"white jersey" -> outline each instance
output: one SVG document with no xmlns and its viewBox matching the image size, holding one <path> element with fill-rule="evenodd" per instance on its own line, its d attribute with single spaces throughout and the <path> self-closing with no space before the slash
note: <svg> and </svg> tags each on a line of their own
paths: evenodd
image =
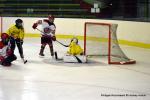
<svg viewBox="0 0 150 100">
<path fill-rule="evenodd" d="M 53 36 L 54 35 L 53 32 L 54 32 L 56 28 L 54 24 L 51 24 L 51 25 L 46 21 L 43 20 L 41 25 L 42 27 L 43 34 L 41 31 L 42 36 L 43 35 L 48 35 Z"/>
</svg>

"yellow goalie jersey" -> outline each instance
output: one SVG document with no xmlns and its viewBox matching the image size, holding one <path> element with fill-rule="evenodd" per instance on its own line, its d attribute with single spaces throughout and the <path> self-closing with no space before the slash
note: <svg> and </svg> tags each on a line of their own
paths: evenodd
<svg viewBox="0 0 150 100">
<path fill-rule="evenodd" d="M 15 39 L 18 38 L 22 40 L 24 39 L 24 28 L 21 28 L 19 29 L 14 25 L 8 29 L 7 32 L 8 35 L 15 38 Z"/>
<path fill-rule="evenodd" d="M 83 50 L 79 45 L 72 41 L 69 46 L 69 50 L 70 51 L 66 52 L 72 55 L 78 55 L 83 54 Z"/>
</svg>

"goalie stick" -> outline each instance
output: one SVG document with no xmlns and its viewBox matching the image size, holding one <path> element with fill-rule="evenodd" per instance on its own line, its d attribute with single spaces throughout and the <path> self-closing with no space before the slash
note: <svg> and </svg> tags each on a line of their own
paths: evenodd
<svg viewBox="0 0 150 100">
<path fill-rule="evenodd" d="M 82 62 L 76 55 L 72 55 L 77 59 L 78 63 L 82 63 Z"/>
</svg>

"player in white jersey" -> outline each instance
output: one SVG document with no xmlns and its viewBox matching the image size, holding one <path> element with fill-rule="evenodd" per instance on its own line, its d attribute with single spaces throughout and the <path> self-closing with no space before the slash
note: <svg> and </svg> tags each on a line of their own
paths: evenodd
<svg viewBox="0 0 150 100">
<path fill-rule="evenodd" d="M 41 36 L 42 34 L 41 39 L 41 47 L 39 55 L 42 56 L 44 56 L 44 52 L 43 54 L 46 45 L 48 44 L 50 49 L 51 56 L 54 56 L 53 43 L 53 41 L 56 41 L 55 33 L 56 27 L 54 23 L 54 16 L 53 15 L 49 15 L 48 18 L 48 19 L 39 20 L 35 23 L 34 23 L 32 27 L 33 29 L 37 29 L 38 25 L 41 25 L 41 29 L 42 27 L 41 32 Z"/>
</svg>

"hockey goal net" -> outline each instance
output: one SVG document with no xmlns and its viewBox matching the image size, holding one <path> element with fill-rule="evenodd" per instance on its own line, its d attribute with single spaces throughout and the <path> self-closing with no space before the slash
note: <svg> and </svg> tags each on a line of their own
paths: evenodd
<svg viewBox="0 0 150 100">
<path fill-rule="evenodd" d="M 122 50 L 119 45 L 116 34 L 117 26 L 119 25 L 115 24 L 102 23 L 98 23 L 86 22 L 84 28 L 84 51 L 85 55 L 90 56 L 107 56 L 108 58 L 108 63 L 111 64 L 132 64 L 136 62 L 135 60 L 132 60 L 127 57 Z"/>
</svg>

